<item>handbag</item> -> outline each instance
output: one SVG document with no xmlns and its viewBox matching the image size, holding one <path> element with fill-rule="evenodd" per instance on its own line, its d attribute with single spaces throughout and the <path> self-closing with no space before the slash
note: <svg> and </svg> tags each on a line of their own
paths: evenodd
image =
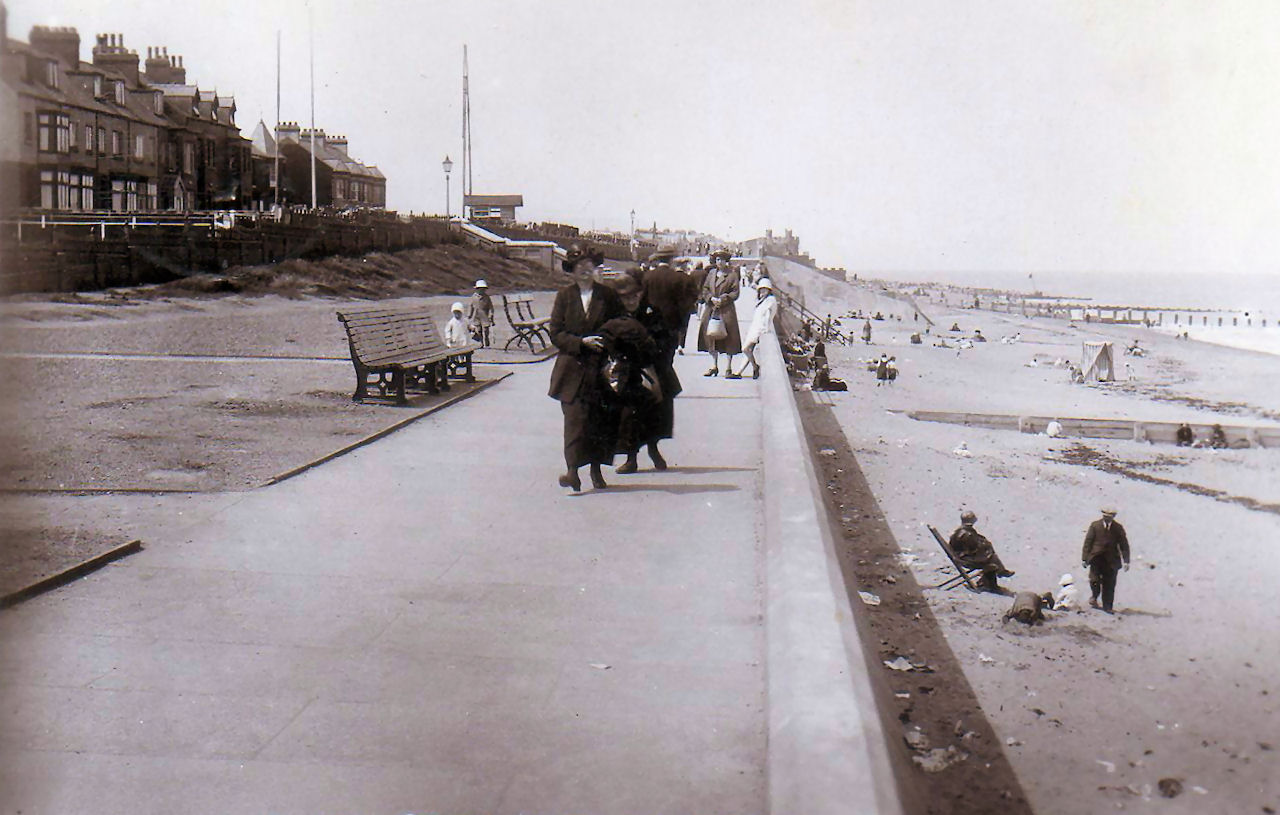
<svg viewBox="0 0 1280 815">
<path fill-rule="evenodd" d="M 718 316 L 712 316 L 708 321 L 705 333 L 705 337 L 710 340 L 718 340 L 726 338 L 728 335 L 727 329 L 722 318 Z"/>
<path fill-rule="evenodd" d="M 601 375 L 607 389 L 615 394 L 621 394 L 625 389 L 631 373 L 631 364 L 625 357 L 609 354 L 601 366 Z"/>
</svg>

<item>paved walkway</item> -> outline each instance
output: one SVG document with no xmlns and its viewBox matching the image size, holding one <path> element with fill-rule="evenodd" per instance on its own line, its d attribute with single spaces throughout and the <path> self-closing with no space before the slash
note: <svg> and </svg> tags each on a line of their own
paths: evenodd
<svg viewBox="0 0 1280 815">
<path fill-rule="evenodd" d="M 666 450 L 672 470 L 611 477 L 610 490 L 572 495 L 555 485 L 560 466 L 560 410 L 544 393 L 551 363 L 530 366 L 473 399 L 294 479 L 246 494 L 164 540 L 138 529 L 147 550 L 63 589 L 0 614 L 0 811 L 8 813 L 614 813 L 754 813 L 766 811 L 766 724 L 759 382 L 704 379 L 705 355 L 677 358 L 687 392 L 677 401 L 677 438 Z"/>
</svg>

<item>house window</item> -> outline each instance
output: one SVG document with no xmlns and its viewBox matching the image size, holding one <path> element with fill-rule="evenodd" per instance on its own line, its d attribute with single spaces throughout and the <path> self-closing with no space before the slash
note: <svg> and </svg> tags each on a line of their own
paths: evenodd
<svg viewBox="0 0 1280 815">
<path fill-rule="evenodd" d="M 111 181 L 111 210 L 117 212 L 124 211 L 125 181 L 117 179 Z"/>
<path fill-rule="evenodd" d="M 84 138 L 83 149 L 85 153 L 90 154 L 94 152 L 94 128 L 90 125 L 84 125 Z"/>
<path fill-rule="evenodd" d="M 72 123 L 69 123 L 68 129 L 69 137 L 69 148 L 74 151 L 77 147 L 77 133 L 78 127 Z"/>
<path fill-rule="evenodd" d="M 38 149 L 42 152 L 49 152 L 66 153 L 70 151 L 71 125 L 69 115 L 41 112 L 38 116 L 39 127 L 38 136 Z"/>
<path fill-rule="evenodd" d="M 81 196 L 80 204 L 82 209 L 88 211 L 94 209 L 94 176 L 91 174 L 81 174 L 79 177 Z"/>
<path fill-rule="evenodd" d="M 134 154 L 134 158 L 139 160 L 144 158 L 145 154 L 145 137 L 141 134 L 135 134 Z"/>
<path fill-rule="evenodd" d="M 194 174 L 195 170 L 195 149 L 193 143 L 185 143 L 183 146 L 183 171 L 188 174 Z"/>
<path fill-rule="evenodd" d="M 153 110 L 158 115 L 163 115 L 164 112 L 163 107 L 163 95 L 160 91 L 153 94 Z"/>
<path fill-rule="evenodd" d="M 107 142 L 106 129 L 100 126 L 97 130 L 97 148 L 99 155 L 106 155 L 107 149 Z"/>
<path fill-rule="evenodd" d="M 125 86 L 123 81 L 118 81 L 114 83 L 116 105 L 125 106 Z"/>
<path fill-rule="evenodd" d="M 122 132 L 113 130 L 111 136 L 111 140 L 112 156 L 119 157 L 123 155 L 122 138 Z"/>
<path fill-rule="evenodd" d="M 48 60 L 46 63 L 46 84 L 50 87 L 56 89 L 60 87 L 59 82 L 58 66 L 56 60 Z"/>
<path fill-rule="evenodd" d="M 94 94 L 96 98 L 100 98 L 104 95 L 103 90 L 103 76 L 94 76 Z"/>
<path fill-rule="evenodd" d="M 40 181 L 41 207 L 45 209 L 71 210 L 71 173 L 64 171 L 45 170 L 40 172 Z"/>
</svg>

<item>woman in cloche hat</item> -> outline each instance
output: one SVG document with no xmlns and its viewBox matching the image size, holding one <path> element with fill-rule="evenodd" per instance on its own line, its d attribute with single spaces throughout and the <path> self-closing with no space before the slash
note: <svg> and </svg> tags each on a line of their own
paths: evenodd
<svg viewBox="0 0 1280 815">
<path fill-rule="evenodd" d="M 559 352 L 551 376 L 548 394 L 562 404 L 566 472 L 559 479 L 559 485 L 581 490 L 580 467 L 589 464 L 592 486 L 598 490 L 607 487 L 600 466 L 612 463 L 617 441 L 617 412 L 608 404 L 602 373 L 605 346 L 599 330 L 607 322 L 626 313 L 621 300 L 613 290 L 599 282 L 597 268 L 604 260 L 601 252 L 574 244 L 561 266 L 573 281 L 557 291 L 549 322 L 550 335 Z"/>
</svg>

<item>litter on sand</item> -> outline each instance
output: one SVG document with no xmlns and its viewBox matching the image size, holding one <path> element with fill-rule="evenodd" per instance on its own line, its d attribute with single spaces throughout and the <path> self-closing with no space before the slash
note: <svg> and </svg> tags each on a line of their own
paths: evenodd
<svg viewBox="0 0 1280 815">
<path fill-rule="evenodd" d="M 1159 779 L 1157 787 L 1162 797 L 1169 798 L 1175 798 L 1183 792 L 1183 784 L 1179 779 L 1170 777 Z"/>
<path fill-rule="evenodd" d="M 1108 773 L 1115 773 L 1116 765 L 1112 762 L 1104 760 L 1100 760 L 1095 760 L 1095 762 L 1101 765 L 1105 768 Z"/>
<path fill-rule="evenodd" d="M 952 450 L 953 454 L 960 457 L 972 457 L 972 452 L 967 448 L 967 443 L 962 441 L 957 447 Z"/>
<path fill-rule="evenodd" d="M 820 448 L 819 453 L 824 456 L 836 456 L 836 450 L 832 448 L 828 447 Z"/>
<path fill-rule="evenodd" d="M 914 670 L 912 663 L 905 657 L 900 656 L 893 660 L 883 660 L 885 666 L 893 670 L 904 672 Z"/>
<path fill-rule="evenodd" d="M 912 760 L 920 766 L 925 772 L 934 773 L 940 772 L 968 758 L 968 754 L 960 751 L 954 746 L 949 746 L 945 748 L 935 748 L 921 755 L 913 755 Z"/>
<path fill-rule="evenodd" d="M 986 655 L 982 653 L 979 653 L 979 659 L 981 663 L 987 664 L 991 664 L 995 663 L 995 659 Z"/>
<path fill-rule="evenodd" d="M 858 594 L 863 603 L 870 606 L 876 606 L 880 605 L 881 601 L 879 597 L 871 592 L 859 591 Z"/>
<path fill-rule="evenodd" d="M 600 670 L 607 670 L 611 668 L 610 664 L 600 663 L 590 663 L 590 667 Z"/>
</svg>

